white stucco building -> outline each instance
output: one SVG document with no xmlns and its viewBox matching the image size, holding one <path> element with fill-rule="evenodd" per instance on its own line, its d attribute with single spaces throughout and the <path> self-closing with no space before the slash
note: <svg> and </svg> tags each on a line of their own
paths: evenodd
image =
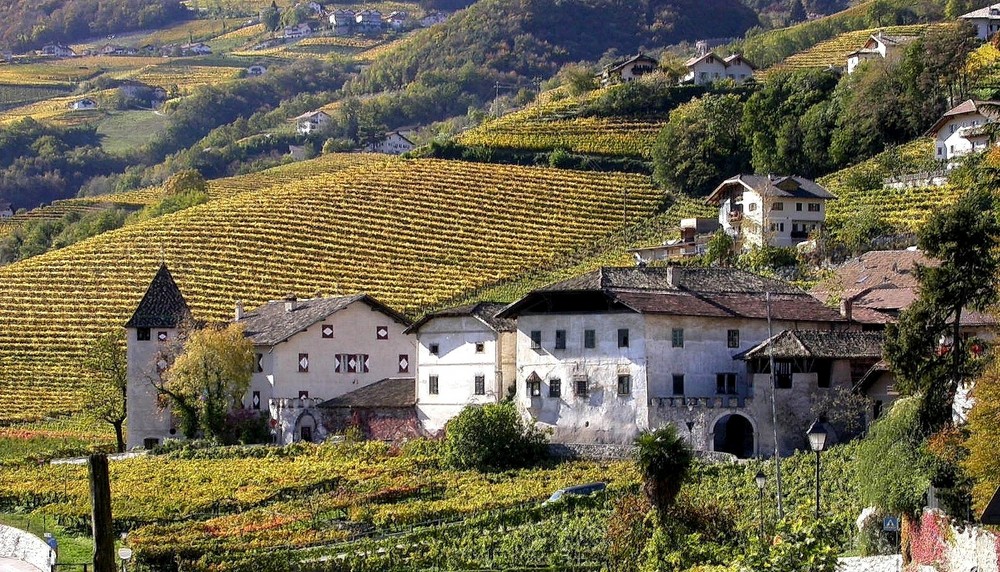
<svg viewBox="0 0 1000 572">
<path fill-rule="evenodd" d="M 431 433 L 438 433 L 448 421 L 468 405 L 498 402 L 514 391 L 515 370 L 515 329 L 513 320 L 497 318 L 496 314 L 506 306 L 492 301 L 478 303 L 448 309 L 426 315 L 406 331 L 416 335 L 417 414 L 425 430 Z"/>
<path fill-rule="evenodd" d="M 320 412 L 314 410 L 324 402 L 377 382 L 391 378 L 413 378 L 416 339 L 403 331 L 411 324 L 404 316 L 365 294 L 297 300 L 293 297 L 269 302 L 254 310 L 244 312 L 237 306 L 236 321 L 245 326 L 245 334 L 255 345 L 255 365 L 250 388 L 244 402 L 246 408 L 269 411 L 279 443 L 320 440 L 326 436 Z"/>
<path fill-rule="evenodd" d="M 909 35 L 886 35 L 881 32 L 871 35 L 862 47 L 847 55 L 847 63 L 846 70 L 849 75 L 861 64 L 867 61 L 879 59 L 891 62 L 897 60 L 902 54 L 906 46 L 918 38 L 917 36 Z"/>
<path fill-rule="evenodd" d="M 967 154 L 982 152 L 989 144 L 989 136 L 984 127 L 988 124 L 995 122 L 1000 112 L 1000 101 L 985 101 L 969 99 L 945 113 L 928 131 L 926 135 L 935 138 L 935 160 L 951 162 Z"/>
<path fill-rule="evenodd" d="M 982 40 L 988 40 L 998 31 L 1000 31 L 1000 4 L 993 4 L 959 16 L 959 19 L 967 21 L 975 28 L 977 37 Z"/>
<path fill-rule="evenodd" d="M 544 428 L 553 430 L 552 441 L 574 443 L 630 443 L 640 431 L 674 423 L 696 448 L 730 452 L 745 457 L 774 450 L 768 403 L 758 402 L 758 390 L 740 355 L 768 338 L 768 305 L 776 333 L 786 329 L 830 330 L 849 326 L 844 318 L 804 292 L 779 281 L 729 268 L 636 267 L 632 268 L 605 268 L 537 290 L 505 309 L 499 316 L 517 319 L 516 398 L 522 410 Z M 803 435 L 782 443 L 782 452 L 797 446 Z"/>
<path fill-rule="evenodd" d="M 682 78 L 682 82 L 697 85 L 702 85 L 728 79 L 740 84 L 751 78 L 756 67 L 739 53 L 723 58 L 710 51 L 702 55 L 692 58 L 685 63 L 687 74 Z"/>
<path fill-rule="evenodd" d="M 13 207 L 11 203 L 7 201 L 0 200 L 0 219 L 10 218 L 10 217 L 14 216 L 14 212 Z"/>
<path fill-rule="evenodd" d="M 657 70 L 659 64 L 657 60 L 640 52 L 634 56 L 632 56 L 623 61 L 609 65 L 604 68 L 600 77 L 602 86 L 605 86 L 616 83 L 625 83 L 630 82 L 646 74 L 651 73 Z"/>
<path fill-rule="evenodd" d="M 396 155 L 400 155 L 409 151 L 415 148 L 414 143 L 409 139 L 397 131 L 386 134 L 384 139 L 376 144 L 369 146 L 368 151 Z"/>
<path fill-rule="evenodd" d="M 308 135 L 320 129 L 331 121 L 331 117 L 325 112 L 321 110 L 317 110 L 303 114 L 295 118 L 298 133 Z"/>
<path fill-rule="evenodd" d="M 711 204 L 719 207 L 719 221 L 721 228 L 734 237 L 743 249 L 766 244 L 778 247 L 789 247 L 808 239 L 809 234 L 822 230 L 826 213 L 826 202 L 837 197 L 813 181 L 795 176 L 751 175 L 738 175 L 723 182 L 705 199 Z"/>
</svg>

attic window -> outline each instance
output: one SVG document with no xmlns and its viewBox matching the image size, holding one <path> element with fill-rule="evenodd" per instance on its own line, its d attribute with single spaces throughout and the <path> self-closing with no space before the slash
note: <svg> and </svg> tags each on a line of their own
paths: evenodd
<svg viewBox="0 0 1000 572">
<path fill-rule="evenodd" d="M 332 339 L 334 336 L 334 330 L 331 324 L 323 324 L 321 328 L 321 332 L 322 338 L 327 339 Z"/>
<path fill-rule="evenodd" d="M 136 333 L 136 341 L 148 341 L 151 339 L 151 335 L 150 328 L 137 328 Z"/>
<path fill-rule="evenodd" d="M 376 330 L 376 340 L 389 340 L 389 331 L 387 326 L 378 326 Z"/>
</svg>

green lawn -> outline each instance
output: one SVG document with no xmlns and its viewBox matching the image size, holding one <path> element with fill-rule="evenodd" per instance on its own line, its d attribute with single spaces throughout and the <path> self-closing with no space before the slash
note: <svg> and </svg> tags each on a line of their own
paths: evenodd
<svg viewBox="0 0 1000 572">
<path fill-rule="evenodd" d="M 77 564 L 92 562 L 93 541 L 88 537 L 74 535 L 57 525 L 52 517 L 45 518 L 37 515 L 14 514 L 10 513 L 0 513 L 0 523 L 31 532 L 41 538 L 45 532 L 53 533 L 57 541 L 59 549 L 58 562 L 62 563 Z"/>
<path fill-rule="evenodd" d="M 102 136 L 102 148 L 110 154 L 124 154 L 141 146 L 151 140 L 166 127 L 166 117 L 153 111 L 143 110 L 112 113 L 98 124 L 97 132 Z"/>
</svg>

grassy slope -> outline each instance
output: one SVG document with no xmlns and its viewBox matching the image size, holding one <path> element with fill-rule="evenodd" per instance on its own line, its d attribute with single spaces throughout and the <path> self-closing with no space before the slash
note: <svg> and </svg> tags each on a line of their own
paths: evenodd
<svg viewBox="0 0 1000 572">
<path fill-rule="evenodd" d="M 845 32 L 805 50 L 792 55 L 772 67 L 767 69 L 765 73 L 771 73 L 782 70 L 833 66 L 842 67 L 846 65 L 847 55 L 855 50 L 860 49 L 870 35 L 881 31 L 889 35 L 920 35 L 929 27 L 925 23 L 916 25 L 894 26 L 879 28 L 874 28 Z"/>
</svg>

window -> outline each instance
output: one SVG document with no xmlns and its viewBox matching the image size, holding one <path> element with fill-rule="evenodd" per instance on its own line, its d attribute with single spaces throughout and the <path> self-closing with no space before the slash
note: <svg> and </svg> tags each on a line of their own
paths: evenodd
<svg viewBox="0 0 1000 572">
<path fill-rule="evenodd" d="M 716 393 L 721 394 L 732 395 L 737 393 L 736 388 L 736 373 L 718 373 L 716 377 L 717 386 L 716 387 Z"/>
<path fill-rule="evenodd" d="M 811 212 L 820 212 L 821 208 L 821 207 L 820 203 L 809 203 L 808 206 L 808 211 Z"/>
<path fill-rule="evenodd" d="M 432 355 L 438 356 L 440 351 L 439 344 L 435 343 L 433 343 L 429 345 L 429 353 Z"/>
<path fill-rule="evenodd" d="M 555 335 L 555 342 L 554 349 L 566 349 L 566 330 L 556 330 Z"/>
<path fill-rule="evenodd" d="M 775 364 L 775 383 L 778 389 L 788 389 L 792 387 L 792 363 L 789 361 L 777 361 Z"/>
<path fill-rule="evenodd" d="M 439 394 L 439 377 L 436 375 L 430 375 L 429 378 L 429 394 L 435 395 Z"/>
<path fill-rule="evenodd" d="M 261 410 L 261 398 L 260 391 L 252 391 L 252 397 L 251 408 L 254 410 Z"/>
<path fill-rule="evenodd" d="M 618 348 L 625 348 L 629 347 L 629 329 L 618 329 L 617 333 L 618 343 Z"/>
<path fill-rule="evenodd" d="M 784 203 L 779 201 L 772 204 L 771 210 L 774 211 L 783 211 Z"/>
<path fill-rule="evenodd" d="M 145 438 L 143 441 L 143 447 L 146 449 L 151 449 L 159 445 L 160 441 L 158 438 Z"/>
<path fill-rule="evenodd" d="M 308 399 L 309 397 L 309 392 L 305 390 L 299 390 L 298 395 L 299 399 Z"/>
<path fill-rule="evenodd" d="M 588 394 L 588 381 L 586 378 L 582 378 L 575 381 L 575 394 L 580 397 L 586 397 Z"/>
<path fill-rule="evenodd" d="M 474 379 L 474 395 L 485 395 L 485 375 L 476 375 Z"/>
<path fill-rule="evenodd" d="M 484 353 L 485 351 L 485 343 L 483 342 L 476 342 L 475 345 L 475 353 L 480 354 Z"/>
<path fill-rule="evenodd" d="M 376 329 L 376 339 L 381 341 L 382 340 L 389 340 L 389 331 L 387 326 L 378 326 Z"/>
<path fill-rule="evenodd" d="M 298 356 L 298 371 L 304 373 L 309 371 L 309 357 L 307 353 L 299 353 Z"/>
<path fill-rule="evenodd" d="M 757 203 L 749 203 L 746 209 L 750 212 L 755 212 L 757 209 Z"/>
<path fill-rule="evenodd" d="M 584 331 L 584 347 L 587 349 L 592 349 L 596 347 L 596 333 L 594 329 L 589 329 Z"/>
<path fill-rule="evenodd" d="M 536 378 L 529 378 L 527 381 L 527 392 L 530 397 L 541 397 L 541 380 Z"/>
<path fill-rule="evenodd" d="M 728 348 L 738 348 L 740 345 L 740 333 L 738 329 L 729 329 L 727 332 L 727 344 Z"/>
<path fill-rule="evenodd" d="M 541 349 L 541 343 L 542 335 L 541 331 L 537 330 L 532 330 L 530 334 L 531 343 L 530 348 L 536 350 Z"/>
<path fill-rule="evenodd" d="M 336 373 L 368 373 L 370 366 L 369 354 L 337 354 L 335 357 L 335 365 L 334 369 Z"/>
<path fill-rule="evenodd" d="M 684 374 L 675 374 L 672 376 L 673 394 L 676 395 L 682 395 L 685 393 L 684 388 Z"/>
<path fill-rule="evenodd" d="M 797 202 L 796 205 L 796 211 L 802 211 L 803 209 L 803 205 L 801 202 Z"/>
<path fill-rule="evenodd" d="M 408 354 L 398 354 L 398 359 L 399 373 L 409 373 L 409 359 Z"/>
<path fill-rule="evenodd" d="M 671 337 L 672 341 L 672 347 L 677 348 L 684 347 L 684 332 L 683 328 L 673 328 Z"/>
<path fill-rule="evenodd" d="M 137 328 L 136 333 L 136 341 L 148 341 L 151 339 L 150 328 Z"/>
<path fill-rule="evenodd" d="M 556 378 L 549 380 L 549 397 L 556 398 L 561 398 L 561 379 Z"/>
<path fill-rule="evenodd" d="M 166 342 L 168 339 L 168 333 L 165 331 L 158 331 L 157 336 L 158 341 L 162 343 L 162 342 Z"/>
<path fill-rule="evenodd" d="M 334 336 L 334 331 L 332 325 L 328 324 L 322 324 L 321 329 L 321 334 L 322 338 L 327 339 L 332 339 Z"/>
<path fill-rule="evenodd" d="M 256 372 L 260 373 L 264 371 L 263 364 L 263 354 L 257 353 L 255 356 Z"/>
<path fill-rule="evenodd" d="M 619 374 L 618 377 L 618 395 L 627 395 L 631 393 L 631 376 L 627 374 Z"/>
</svg>

